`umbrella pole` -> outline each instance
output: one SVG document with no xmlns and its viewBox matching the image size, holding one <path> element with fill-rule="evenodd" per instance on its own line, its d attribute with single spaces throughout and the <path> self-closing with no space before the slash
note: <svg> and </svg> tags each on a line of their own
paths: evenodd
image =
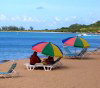
<svg viewBox="0 0 100 88">
<path fill-rule="evenodd" d="M 75 48 L 75 55 L 76 53 L 76 46 Z"/>
</svg>

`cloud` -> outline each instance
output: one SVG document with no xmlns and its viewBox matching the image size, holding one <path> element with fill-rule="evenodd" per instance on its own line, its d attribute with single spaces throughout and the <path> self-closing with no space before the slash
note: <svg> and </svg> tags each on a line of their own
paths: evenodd
<svg viewBox="0 0 100 88">
<path fill-rule="evenodd" d="M 35 9 L 39 10 L 44 9 L 44 7 L 40 6 Z"/>
<path fill-rule="evenodd" d="M 7 18 L 4 14 L 0 14 L 0 21 L 8 20 L 7 19 Z"/>
<path fill-rule="evenodd" d="M 72 16 L 72 19 L 76 19 L 78 17 L 76 16 Z"/>
<path fill-rule="evenodd" d="M 21 21 L 28 22 L 33 22 L 34 21 L 32 17 L 23 16 L 21 19 L 23 20 Z"/>
<path fill-rule="evenodd" d="M 90 23 L 94 23 L 98 21 L 97 20 L 94 20 Z"/>
<path fill-rule="evenodd" d="M 58 17 L 54 17 L 55 21 L 60 21 L 62 20 Z"/>
<path fill-rule="evenodd" d="M 27 16 L 7 16 L 3 14 L 0 14 L 0 21 L 15 21 L 28 22 L 40 22 L 40 20 L 39 19 L 35 19 L 31 17 Z"/>
<path fill-rule="evenodd" d="M 21 21 L 22 20 L 20 16 L 16 16 L 14 17 L 10 17 L 10 20 L 13 21 Z"/>
<path fill-rule="evenodd" d="M 66 17 L 64 20 L 67 22 L 68 20 L 69 22 L 69 18 Z"/>
<path fill-rule="evenodd" d="M 69 22 L 78 20 L 79 18 L 76 16 L 72 16 L 68 17 L 65 17 L 64 20 L 65 22 Z"/>
</svg>

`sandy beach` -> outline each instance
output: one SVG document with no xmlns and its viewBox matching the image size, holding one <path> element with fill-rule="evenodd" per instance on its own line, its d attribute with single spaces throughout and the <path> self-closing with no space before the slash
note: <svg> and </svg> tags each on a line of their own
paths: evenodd
<svg viewBox="0 0 100 88">
<path fill-rule="evenodd" d="M 87 59 L 80 60 L 72 59 L 68 59 L 64 58 L 60 61 L 63 63 L 63 66 L 60 67 L 51 71 L 45 71 L 42 69 L 37 69 L 29 71 L 27 70 L 23 64 L 27 62 L 29 62 L 29 60 L 18 60 L 17 62 L 18 64 L 15 70 L 19 73 L 19 75 L 18 77 L 8 78 L 0 78 L 0 88 L 100 88 L 100 57 L 99 53 L 96 54 L 92 55 L 94 54 L 89 55 Z M 13 63 L 9 61 L 10 62 L 3 63 L 5 64 L 0 64 L 0 71 L 7 71 L 10 66 Z"/>
</svg>

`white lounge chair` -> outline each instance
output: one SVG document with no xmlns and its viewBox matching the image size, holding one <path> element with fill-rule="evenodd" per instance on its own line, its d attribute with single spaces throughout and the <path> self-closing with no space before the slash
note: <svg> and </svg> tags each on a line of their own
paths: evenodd
<svg viewBox="0 0 100 88">
<path fill-rule="evenodd" d="M 34 68 L 39 67 L 43 67 L 45 71 L 49 71 L 53 69 L 54 68 L 61 66 L 62 64 L 60 61 L 61 58 L 59 58 L 52 64 L 45 65 L 42 63 L 36 63 L 35 65 L 31 65 L 28 63 L 26 63 L 24 64 L 28 70 L 34 70 Z"/>
<path fill-rule="evenodd" d="M 35 66 L 36 65 L 30 65 L 30 63 L 25 63 L 24 65 L 26 66 L 27 70 L 34 70 Z"/>
<path fill-rule="evenodd" d="M 62 63 L 60 61 L 61 58 L 59 58 L 52 64 L 44 65 L 43 67 L 45 71 L 49 71 L 53 69 L 54 68 L 56 68 L 62 65 Z"/>
</svg>

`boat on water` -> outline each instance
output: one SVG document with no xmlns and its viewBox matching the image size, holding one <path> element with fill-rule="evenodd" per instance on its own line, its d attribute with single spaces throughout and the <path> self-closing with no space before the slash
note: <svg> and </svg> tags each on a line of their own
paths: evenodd
<svg viewBox="0 0 100 88">
<path fill-rule="evenodd" d="M 78 36 L 100 36 L 100 34 L 93 34 L 81 33 L 82 34 L 78 34 Z"/>
<path fill-rule="evenodd" d="M 91 36 L 85 33 L 81 33 L 83 34 L 78 34 L 78 36 Z"/>
</svg>

